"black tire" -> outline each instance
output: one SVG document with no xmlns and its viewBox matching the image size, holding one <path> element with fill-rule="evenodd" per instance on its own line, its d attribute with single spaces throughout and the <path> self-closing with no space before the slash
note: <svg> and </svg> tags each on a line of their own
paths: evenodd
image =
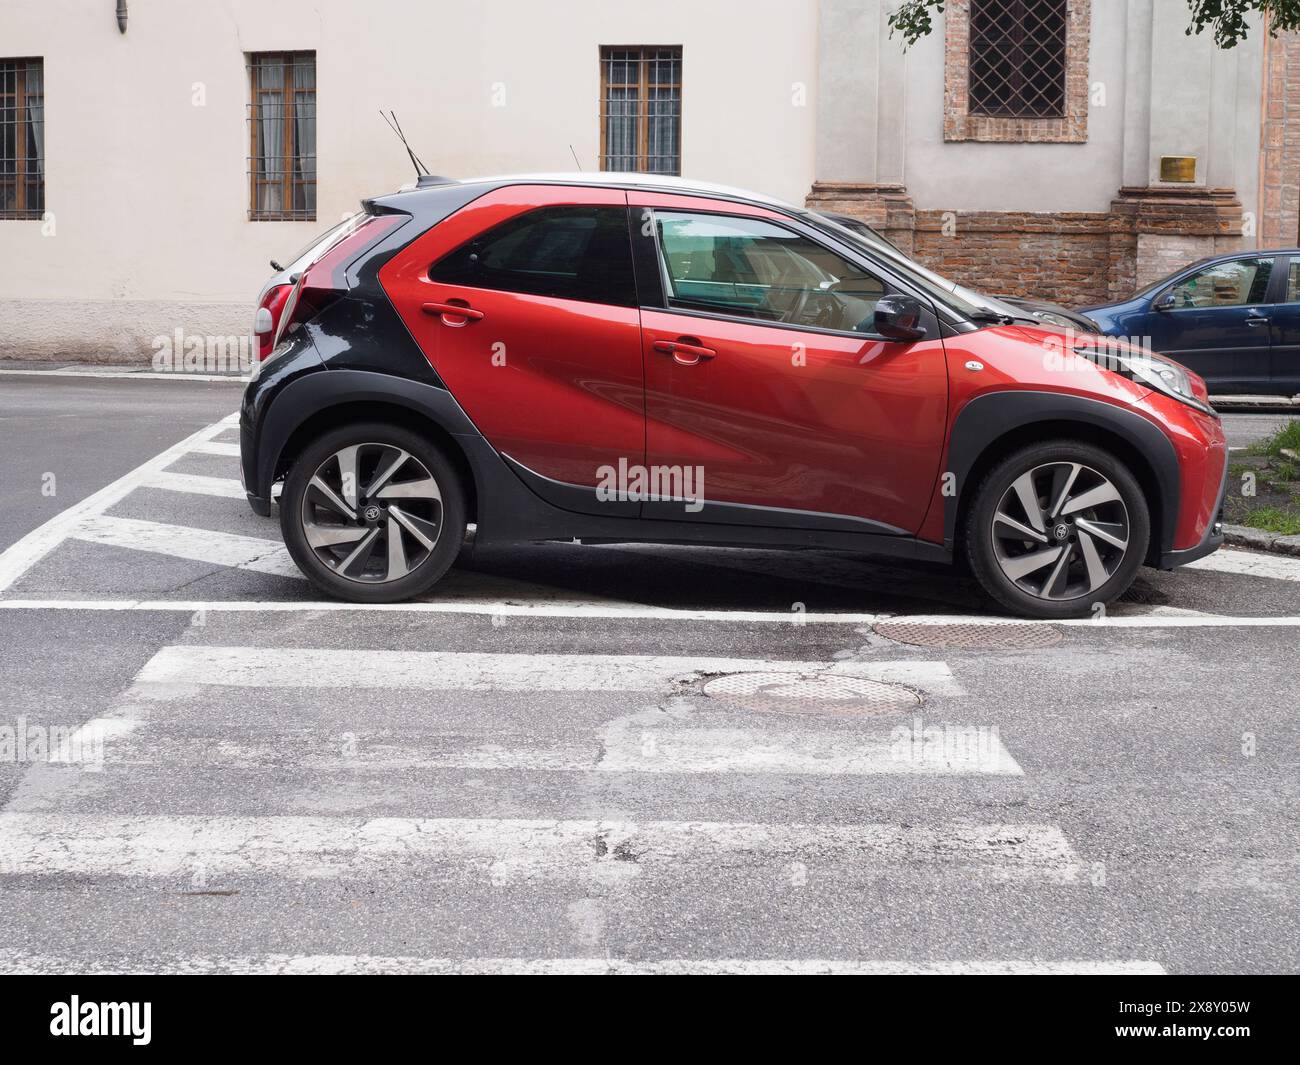
<svg viewBox="0 0 1300 1065">
<path fill-rule="evenodd" d="M 1058 619 L 1089 616 L 1127 591 L 1144 560 L 1150 537 L 1150 512 L 1143 489 L 1126 465 L 1109 452 L 1086 442 L 1061 439 L 1027 446 L 1000 460 L 982 479 L 967 510 L 962 533 L 964 552 L 974 576 L 992 598 L 1015 614 L 1037 618 Z M 1102 486 L 1107 481 L 1119 498 L 1053 518 L 1053 494 L 1062 487 L 1074 463 L 1084 468 L 1076 482 L 1082 486 L 1066 505 L 1109 494 Z M 1041 533 L 1027 509 L 1015 510 L 1024 498 L 1017 486 L 1049 486 L 1046 492 L 1031 493 L 1040 504 Z M 1018 519 L 1046 541 L 1021 537 L 1008 526 L 1004 518 Z M 1099 539 L 1097 529 L 1109 531 L 1115 540 L 1122 539 L 1117 530 L 1121 522 L 1125 527 L 1124 548 Z M 1036 567 L 1016 580 L 1009 576 L 1028 566 Z M 1040 581 L 1053 587 L 1035 590 L 1030 586 Z M 1055 558 L 1039 567 L 1038 558 Z M 1059 541 L 1061 526 L 1069 527 Z M 1097 516 L 1102 509 L 1108 521 Z"/>
<path fill-rule="evenodd" d="M 464 490 L 454 466 L 437 446 L 417 433 L 401 427 L 376 423 L 359 423 L 330 431 L 310 443 L 296 458 L 285 479 L 279 505 L 281 529 L 287 549 L 302 572 L 318 589 L 330 596 L 352 602 L 371 603 L 395 602 L 415 597 L 429 590 L 447 572 L 461 550 L 466 528 Z M 367 456 L 381 457 L 392 452 L 374 451 L 370 445 L 404 450 L 416 462 L 401 469 L 417 471 L 420 464 L 436 484 L 438 522 L 422 521 L 420 527 L 427 533 L 431 524 L 438 530 L 435 539 L 430 532 L 431 550 L 398 529 L 398 538 L 424 552 L 405 574 L 390 580 L 368 579 L 343 575 L 323 559 L 332 552 L 309 543 L 304 500 L 313 478 L 334 456 L 355 445 L 362 445 L 359 462 L 363 466 Z M 366 508 L 363 488 L 357 488 L 357 518 L 351 523 L 340 517 L 340 527 L 377 528 L 371 542 L 387 551 L 388 526 L 393 520 L 386 515 L 395 502 L 374 499 L 385 516 L 367 527 L 359 516 Z M 312 514 L 319 515 L 319 496 L 313 488 Z M 351 479 L 362 487 L 368 475 L 360 471 Z M 404 508 L 416 505 L 402 498 Z M 395 486 L 399 480 L 395 475 L 390 483 Z M 403 548 L 402 564 L 408 564 Z M 345 547 L 332 549 L 345 554 Z"/>
</svg>

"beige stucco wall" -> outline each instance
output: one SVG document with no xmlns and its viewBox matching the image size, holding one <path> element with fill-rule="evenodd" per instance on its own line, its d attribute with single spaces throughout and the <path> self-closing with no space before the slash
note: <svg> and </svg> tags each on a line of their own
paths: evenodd
<svg viewBox="0 0 1300 1065">
<path fill-rule="evenodd" d="M 813 179 L 816 64 L 816 0 L 662 0 L 646 5 L 583 0 L 544 5 L 528 0 L 457 4 L 412 0 L 129 0 L 128 32 L 119 34 L 110 0 L 0 0 L 0 55 L 44 57 L 46 101 L 46 202 L 55 224 L 0 220 L 0 355 L 53 354 L 80 357 L 148 351 L 150 338 L 176 329 L 223 334 L 246 329 L 270 257 L 287 257 L 367 196 L 392 190 L 413 176 L 405 154 L 377 112 L 395 108 L 412 143 L 431 170 L 455 176 L 574 168 L 570 144 L 585 170 L 598 168 L 600 44 L 683 45 L 683 174 L 801 201 Z M 247 52 L 315 49 L 318 78 L 318 222 L 247 221 Z M 194 106 L 195 83 L 202 83 L 205 106 Z"/>
</svg>

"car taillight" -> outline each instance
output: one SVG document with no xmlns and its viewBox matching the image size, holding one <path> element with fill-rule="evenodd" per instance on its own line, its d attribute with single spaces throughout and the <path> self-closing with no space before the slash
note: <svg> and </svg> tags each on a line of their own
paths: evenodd
<svg viewBox="0 0 1300 1065">
<path fill-rule="evenodd" d="M 290 284 L 280 284 L 272 287 L 263 298 L 255 316 L 254 333 L 257 339 L 259 361 L 265 360 L 273 350 L 280 319 L 286 302 L 294 286 Z"/>
<path fill-rule="evenodd" d="M 280 339 L 293 325 L 310 321 L 348 291 L 347 267 L 359 256 L 409 219 L 407 214 L 362 216 L 354 228 L 325 251 L 316 261 L 305 268 L 294 284 L 275 286 L 267 296 L 258 312 L 255 328 L 259 341 L 259 360 L 267 358 Z M 267 316 L 262 314 L 263 308 L 269 312 L 271 330 L 264 335 L 261 327 L 267 324 Z"/>
</svg>

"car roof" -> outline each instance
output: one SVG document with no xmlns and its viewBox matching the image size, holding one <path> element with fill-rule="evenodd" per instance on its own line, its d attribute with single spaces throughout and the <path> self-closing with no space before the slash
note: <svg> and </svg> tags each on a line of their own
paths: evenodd
<svg viewBox="0 0 1300 1065">
<path fill-rule="evenodd" d="M 786 211 L 803 211 L 799 207 L 777 198 L 753 191 L 726 185 L 683 178 L 679 176 L 630 172 L 585 172 L 579 171 L 512 174 L 459 179 L 427 177 L 417 182 L 402 187 L 402 192 L 451 184 L 503 186 L 517 184 L 539 184 L 578 185 L 627 189 L 650 189 L 667 193 L 675 192 L 763 205 Z"/>
</svg>

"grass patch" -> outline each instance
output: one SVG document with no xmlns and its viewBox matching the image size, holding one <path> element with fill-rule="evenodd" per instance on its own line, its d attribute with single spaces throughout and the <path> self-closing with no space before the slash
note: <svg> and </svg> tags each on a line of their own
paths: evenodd
<svg viewBox="0 0 1300 1065">
<path fill-rule="evenodd" d="M 1273 506 L 1265 506 L 1253 509 L 1247 513 L 1244 524 L 1254 528 L 1283 535 L 1300 535 L 1300 513 L 1292 512 Z"/>
<path fill-rule="evenodd" d="M 1279 456 L 1283 447 L 1300 453 L 1300 420 L 1292 420 L 1282 427 L 1270 437 L 1251 445 L 1248 449 L 1248 453 L 1256 455 Z"/>
</svg>

